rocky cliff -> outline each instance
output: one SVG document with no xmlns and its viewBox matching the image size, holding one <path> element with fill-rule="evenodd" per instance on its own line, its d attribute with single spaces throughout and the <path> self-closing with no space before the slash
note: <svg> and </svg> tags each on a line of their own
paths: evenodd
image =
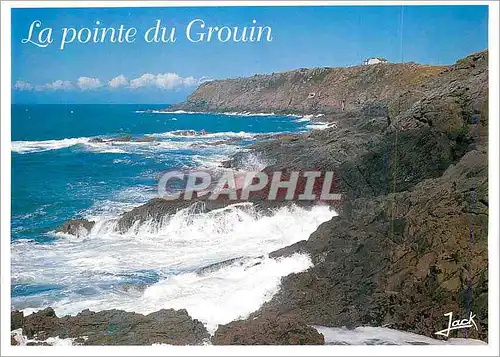
<svg viewBox="0 0 500 357">
<path fill-rule="evenodd" d="M 252 152 L 275 162 L 264 170 L 307 169 L 320 168 L 337 172 L 345 202 L 339 207 L 340 215 L 321 225 L 307 240 L 276 251 L 270 255 L 276 258 L 298 252 L 306 252 L 313 258 L 314 267 L 304 272 L 284 277 L 280 292 L 245 322 L 251 331 L 254 325 L 269 316 L 294 317 L 313 325 L 340 326 L 388 326 L 437 338 L 435 332 L 445 328 L 448 322 L 443 313 L 452 312 L 456 318 L 468 318 L 471 311 L 479 328 L 455 332 L 449 336 L 464 336 L 487 339 L 488 321 L 488 155 L 488 53 L 480 52 L 463 59 L 416 86 L 395 89 L 394 96 L 378 103 L 381 112 L 348 112 L 341 115 L 333 113 L 328 118 L 338 121 L 337 127 L 295 137 L 287 141 L 276 139 L 255 144 Z M 231 162 L 236 168 L 248 153 L 243 153 Z M 228 334 L 229 324 L 220 330 Z M 239 322 L 239 332 L 244 323 Z"/>
<path fill-rule="evenodd" d="M 203 83 L 184 103 L 174 106 L 172 110 L 235 112 L 255 112 L 294 113 L 340 113 L 343 101 L 346 110 L 352 111 L 359 110 L 368 110 L 372 107 L 377 107 L 378 103 L 391 101 L 399 94 L 411 88 L 417 88 L 447 68 L 440 66 L 428 66 L 411 63 L 401 64 L 383 64 L 342 68 L 325 68 L 303 69 L 267 75 L 254 75 L 253 77 L 211 81 Z"/>
<path fill-rule="evenodd" d="M 436 67 L 413 64 L 380 64 L 372 66 L 302 70 L 263 76 L 205 83 L 183 103 L 173 108 L 200 111 L 299 112 L 326 114 L 320 119 L 336 123 L 335 127 L 304 134 L 268 137 L 254 144 L 249 151 L 235 155 L 225 166 L 240 169 L 250 155 L 257 155 L 269 163 L 264 171 L 311 170 L 334 171 L 339 178 L 339 188 L 344 200 L 335 207 L 340 215 L 324 223 L 306 240 L 270 253 L 276 259 L 299 251 L 311 255 L 314 265 L 309 270 L 283 278 L 280 292 L 247 319 L 220 326 L 212 339 L 215 344 L 321 343 L 322 339 L 306 327 L 311 325 L 340 326 L 388 326 L 433 337 L 435 332 L 445 328 L 447 321 L 443 314 L 453 312 L 455 317 L 466 318 L 473 312 L 478 327 L 452 333 L 449 337 L 464 336 L 487 339 L 488 327 L 488 51 L 483 51 L 469 56 L 448 67 Z M 147 219 L 161 220 L 179 208 L 161 199 L 155 199 L 122 215 L 117 224 L 127 230 L 136 221 Z M 73 221 L 62 231 L 77 230 L 85 222 Z M 338 106 L 345 100 L 345 111 Z M 267 209 L 265 201 L 258 204 Z"/>
</svg>

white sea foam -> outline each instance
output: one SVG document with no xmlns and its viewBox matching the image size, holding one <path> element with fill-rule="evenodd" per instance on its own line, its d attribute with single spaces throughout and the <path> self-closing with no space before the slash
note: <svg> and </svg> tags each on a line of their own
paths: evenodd
<svg viewBox="0 0 500 357">
<path fill-rule="evenodd" d="M 455 338 L 451 338 L 446 341 L 434 339 L 429 337 L 408 332 L 382 327 L 358 327 L 354 329 L 338 328 L 333 328 L 321 326 L 314 326 L 318 331 L 324 335 L 325 339 L 325 344 L 336 345 L 405 345 L 441 345 L 445 344 L 458 345 L 482 345 L 487 344 L 482 341 L 473 339 Z"/>
<path fill-rule="evenodd" d="M 254 137 L 259 134 L 253 133 L 248 133 L 243 131 L 237 132 L 226 132 L 206 133 L 205 135 L 201 135 L 200 132 L 193 130 L 176 130 L 162 133 L 145 134 L 148 136 L 164 138 L 196 138 L 200 139 L 221 138 L 245 138 L 249 139 Z"/>
<path fill-rule="evenodd" d="M 12 330 L 11 335 L 19 346 L 27 346 L 28 343 L 46 343 L 52 346 L 70 346 L 75 345 L 76 338 L 68 338 L 50 337 L 45 340 L 30 339 L 26 336 L 22 334 L 22 329 L 21 329 Z M 87 336 L 82 336 L 81 338 L 85 339 Z"/>
<path fill-rule="evenodd" d="M 108 217 L 98 221 L 89 234 L 83 237 L 61 236 L 52 244 L 36 245 L 30 242 L 14 242 L 11 247 L 13 284 L 28 281 L 39 284 L 56 282 L 67 289 L 62 298 L 54 294 L 13 298 L 13 305 L 28 312 L 51 305 L 59 315 L 75 314 L 86 308 L 96 311 L 115 308 L 144 313 L 149 313 L 164 308 L 186 308 L 192 317 L 202 320 L 212 332 L 217 326 L 248 315 L 277 292 L 281 277 L 309 268 L 312 264 L 306 255 L 296 255 L 278 260 L 267 258 L 267 253 L 306 238 L 323 222 L 331 218 L 336 213 L 323 206 L 318 206 L 309 211 L 295 207 L 279 209 L 273 216 L 262 216 L 256 213 L 250 204 L 233 206 L 207 213 L 195 214 L 190 210 L 183 210 L 161 223 L 146 222 L 135 226 L 123 235 L 116 231 L 116 221 Z M 197 269 L 236 257 L 249 257 L 201 274 L 196 274 Z M 153 280 L 143 285 L 132 282 L 129 288 L 123 287 L 130 277 Z"/>
<path fill-rule="evenodd" d="M 294 121 L 297 122 L 309 122 L 314 118 L 318 118 L 324 116 L 324 114 L 319 114 L 313 115 L 315 114 L 308 114 L 310 115 L 305 115 Z"/>
<path fill-rule="evenodd" d="M 13 141 L 11 145 L 11 151 L 18 153 L 27 153 L 40 152 L 65 148 L 80 144 L 85 144 L 91 139 L 84 137 L 78 138 L 70 138 L 58 140 L 32 141 Z"/>
<path fill-rule="evenodd" d="M 263 170 L 266 167 L 274 163 L 268 159 L 263 157 L 259 154 L 252 152 L 250 152 L 245 155 L 243 162 L 239 163 L 239 167 L 241 171 L 255 172 Z"/>
<path fill-rule="evenodd" d="M 307 115 L 305 116 L 300 118 L 294 121 L 297 122 L 310 122 L 313 116 L 311 115 Z"/>
<path fill-rule="evenodd" d="M 145 136 L 151 136 L 160 139 L 169 139 L 176 138 L 185 140 L 159 140 L 151 142 L 127 141 L 122 142 L 118 141 L 107 141 L 101 142 L 97 141 L 93 138 L 83 137 L 57 140 L 35 141 L 13 141 L 11 147 L 11 151 L 20 154 L 25 154 L 49 151 L 62 149 L 79 145 L 85 150 L 97 153 L 109 153 L 124 154 L 128 153 L 143 154 L 149 154 L 155 152 L 169 150 L 181 150 L 205 143 L 227 139 L 239 138 L 244 139 L 252 139 L 256 134 L 241 132 L 228 132 L 210 133 L 202 136 L 197 134 L 193 131 L 193 135 L 179 135 L 179 131 L 164 132 L 166 133 L 148 134 Z M 217 146 L 223 145 L 223 143 L 219 143 Z"/>
<path fill-rule="evenodd" d="M 300 115 L 292 114 L 286 114 L 264 113 L 242 112 L 207 112 L 193 111 L 177 110 L 173 111 L 163 110 L 152 110 L 150 111 L 136 111 L 136 113 L 143 113 L 166 114 L 210 114 L 215 115 L 238 116 L 244 117 L 255 116 L 277 116 L 296 117 L 300 117 Z"/>
<path fill-rule="evenodd" d="M 321 122 L 317 121 L 319 122 L 314 122 L 311 124 L 306 125 L 306 128 L 311 129 L 319 130 L 323 130 L 329 128 L 333 128 L 337 126 L 336 122 Z"/>
</svg>

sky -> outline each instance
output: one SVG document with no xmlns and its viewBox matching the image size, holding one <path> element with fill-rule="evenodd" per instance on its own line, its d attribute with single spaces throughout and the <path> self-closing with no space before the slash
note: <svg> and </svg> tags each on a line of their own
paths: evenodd
<svg viewBox="0 0 500 357">
<path fill-rule="evenodd" d="M 12 9 L 12 103 L 109 103 L 172 104 L 183 100 L 206 80 L 239 77 L 310 67 L 334 67 L 358 65 L 366 58 L 381 56 L 392 62 L 414 62 L 428 64 L 450 64 L 471 53 L 487 49 L 488 39 L 488 6 L 395 6 L 256 7 L 95 8 Z M 206 27 L 201 29 L 198 21 L 192 26 L 191 40 L 199 39 L 196 34 L 207 32 L 208 27 L 238 27 L 240 34 L 244 27 L 267 26 L 271 27 L 271 40 L 265 36 L 255 42 L 219 42 L 216 37 L 210 41 L 190 42 L 186 36 L 186 26 L 194 19 L 204 20 Z M 137 30 L 134 42 L 110 43 L 108 37 L 104 43 L 78 43 L 78 32 L 84 42 L 88 33 L 82 28 L 115 28 L 116 32 L 121 24 L 126 29 L 133 27 Z M 173 43 L 146 43 L 144 33 L 158 21 L 167 28 L 168 35 L 174 26 L 177 40 Z M 63 28 L 75 28 L 75 40 L 71 43 L 72 30 L 67 30 L 67 43 L 61 51 Z M 48 28 L 52 29 L 52 42 L 43 48 L 38 38 L 46 39 Z M 34 21 L 39 21 L 40 27 L 33 26 Z"/>
</svg>

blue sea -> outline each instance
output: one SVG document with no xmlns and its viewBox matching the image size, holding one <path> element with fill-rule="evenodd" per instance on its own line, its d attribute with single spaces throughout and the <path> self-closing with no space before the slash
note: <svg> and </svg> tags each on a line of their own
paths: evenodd
<svg viewBox="0 0 500 357">
<path fill-rule="evenodd" d="M 306 255 L 298 255 L 279 260 L 269 259 L 266 253 L 306 238 L 321 224 L 335 214 L 326 207 L 317 207 L 310 211 L 292 207 L 280 209 L 269 217 L 238 205 L 207 213 L 194 213 L 187 209 L 179 212 L 158 226 L 147 221 L 125 233 L 116 231 L 116 221 L 120 214 L 144 203 L 157 196 L 157 176 L 165 171 L 189 168 L 221 169 L 220 163 L 255 141 L 259 133 L 292 133 L 310 130 L 308 118 L 262 114 L 235 113 L 217 114 L 177 112 L 158 112 L 166 106 L 144 105 L 12 105 L 12 209 L 11 226 L 12 308 L 28 312 L 49 306 L 53 307 L 58 315 L 75 314 L 86 308 L 96 311 L 114 308 L 143 313 L 149 313 L 164 308 L 185 308 L 191 316 L 200 319 L 211 332 L 220 324 L 245 316 L 256 310 L 278 290 L 280 277 L 309 268 L 312 264 Z M 66 220 L 73 218 L 84 218 L 97 221 L 92 231 L 79 237 L 54 232 Z M 128 134 L 135 138 L 154 136 L 155 142 L 96 142 L 95 138 L 108 139 Z M 263 168 L 267 163 L 250 156 L 247 169 Z M 200 268 L 235 258 L 231 263 L 200 273 Z M 203 130 L 207 135 L 177 135 L 179 130 Z"/>
</svg>

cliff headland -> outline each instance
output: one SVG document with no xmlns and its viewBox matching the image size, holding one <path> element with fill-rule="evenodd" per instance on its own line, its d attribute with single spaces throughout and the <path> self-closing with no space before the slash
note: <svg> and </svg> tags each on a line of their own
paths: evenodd
<svg viewBox="0 0 500 357">
<path fill-rule="evenodd" d="M 309 254 L 314 264 L 311 269 L 282 278 L 280 291 L 268 302 L 246 319 L 220 326 L 212 338 L 213 344 L 287 344 L 324 343 L 323 337 L 310 327 L 316 325 L 333 327 L 384 326 L 437 338 L 435 332 L 443 329 L 447 322 L 443 314 L 450 312 L 463 319 L 474 313 L 477 328 L 468 328 L 468 337 L 487 341 L 488 322 L 488 51 L 483 51 L 466 57 L 449 66 L 432 66 L 409 63 L 394 64 L 386 63 L 345 68 L 298 69 L 293 71 L 203 83 L 186 101 L 172 107 L 168 111 L 239 112 L 316 115 L 314 119 L 332 124 L 326 129 L 291 135 L 264 136 L 247 151 L 236 154 L 223 166 L 241 169 L 250 156 L 258 156 L 268 164 L 264 171 L 319 169 L 333 171 L 338 175 L 343 201 L 335 207 L 339 215 L 323 223 L 308 239 L 270 253 L 270 257 L 277 259 L 299 252 Z M 17 326 L 30 336 L 45 330 L 45 336 L 56 336 L 64 330 L 67 336 L 92 336 L 86 343 L 155 343 L 196 344 L 209 337 L 200 322 L 190 318 L 185 311 L 164 310 L 147 316 L 111 311 L 94 314 L 86 311 L 74 318 L 57 318 L 52 309 L 26 317 L 18 317 Z M 162 220 L 184 206 L 156 198 L 123 214 L 117 223 L 120 229 L 127 230 L 137 221 Z M 102 319 L 109 315 L 114 318 L 125 314 L 134 328 L 135 334 L 110 336 L 95 329 L 105 329 Z M 65 223 L 59 230 L 74 235 L 82 228 L 89 231 L 95 223 L 80 219 Z M 162 314 L 172 321 L 182 321 L 181 332 L 171 330 L 171 325 L 158 322 Z M 154 338 L 147 337 L 148 329 L 136 328 L 150 323 L 160 330 Z M 264 209 L 273 209 L 264 202 L 254 202 Z M 211 207 L 207 205 L 205 209 L 220 208 L 220 203 Z"/>
</svg>

